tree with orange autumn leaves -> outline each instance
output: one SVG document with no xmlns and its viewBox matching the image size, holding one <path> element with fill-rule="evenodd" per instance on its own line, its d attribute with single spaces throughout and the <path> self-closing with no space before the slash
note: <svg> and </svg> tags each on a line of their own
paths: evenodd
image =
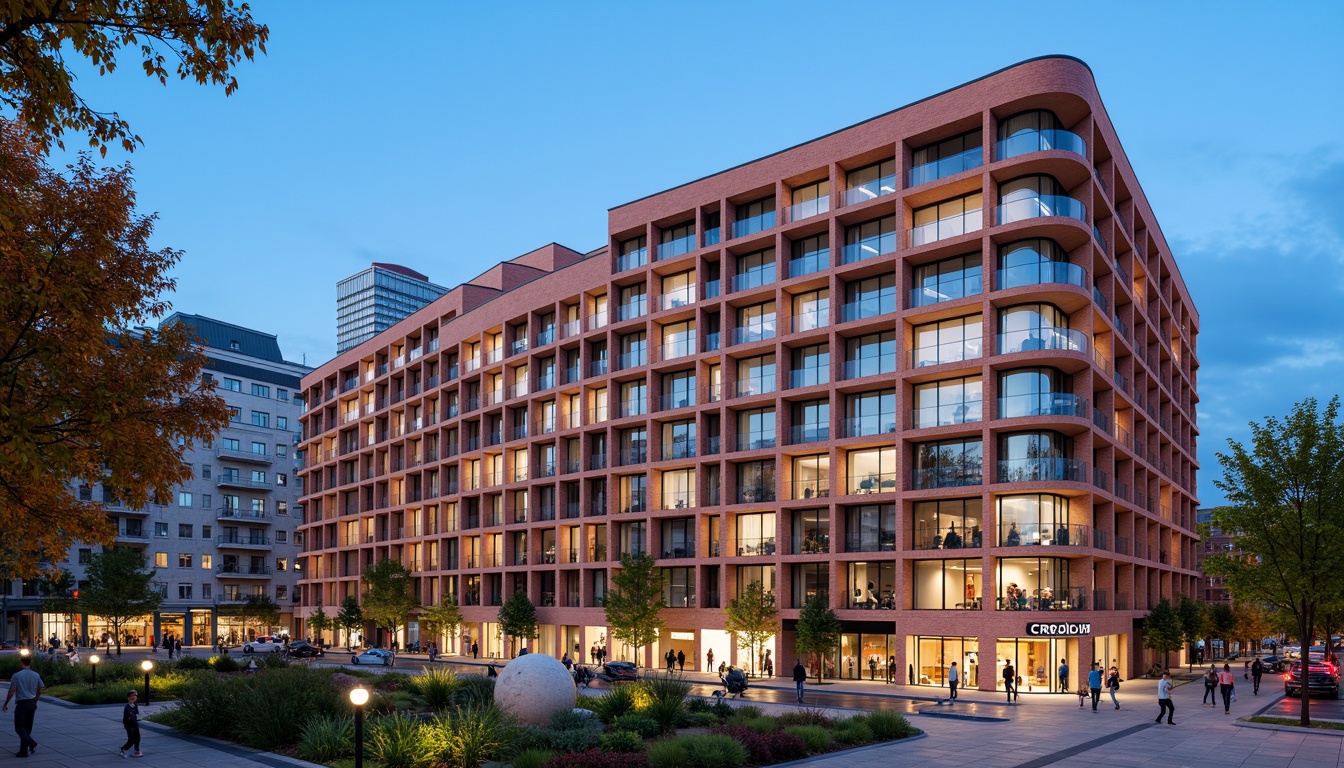
<svg viewBox="0 0 1344 768">
<path fill-rule="evenodd" d="M 163 316 L 170 307 L 161 296 L 175 285 L 167 273 L 182 257 L 179 251 L 149 247 L 155 218 L 137 214 L 129 166 L 99 170 L 86 155 L 60 173 L 47 165 L 35 137 L 17 122 L 0 119 L 0 522 L 5 552 L 3 577 L 35 577 L 45 563 L 61 562 L 74 542 L 109 543 L 116 535 L 102 502 L 109 496 L 133 508 L 170 496 L 193 472 L 182 460 L 184 450 L 213 436 L 228 423 L 227 406 L 200 377 L 205 360 L 186 327 L 174 324 L 157 329 L 136 329 L 137 325 Z M 74 489 L 101 483 L 105 493 L 84 499 Z"/>
</svg>

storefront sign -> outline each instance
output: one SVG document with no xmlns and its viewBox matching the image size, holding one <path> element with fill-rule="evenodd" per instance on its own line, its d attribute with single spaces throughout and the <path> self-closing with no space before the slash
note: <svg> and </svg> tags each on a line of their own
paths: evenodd
<svg viewBox="0 0 1344 768">
<path fill-rule="evenodd" d="M 1075 637 L 1091 635 L 1091 623 L 1045 623 L 1033 622 L 1026 625 L 1026 635 L 1034 637 Z"/>
</svg>

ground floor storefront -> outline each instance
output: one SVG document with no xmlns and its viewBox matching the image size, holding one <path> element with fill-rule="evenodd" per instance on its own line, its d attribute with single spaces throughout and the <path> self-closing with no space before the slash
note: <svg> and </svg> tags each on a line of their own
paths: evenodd
<svg viewBox="0 0 1344 768">
<path fill-rule="evenodd" d="M 168 608 L 122 621 L 119 626 L 102 616 L 83 614 L 56 614 L 37 611 L 9 612 L 5 625 L 12 631 L 5 641 L 23 645 L 46 645 L 54 638 L 61 644 L 74 644 L 82 647 L 114 645 L 125 647 L 148 647 L 152 644 L 161 647 L 165 638 L 181 642 L 183 646 L 215 646 L 221 638 L 227 645 L 236 646 L 263 635 L 287 634 L 293 618 L 288 614 L 282 614 L 278 625 L 262 625 L 255 619 L 222 611 L 213 606 L 193 607 L 188 605 Z"/>
</svg>

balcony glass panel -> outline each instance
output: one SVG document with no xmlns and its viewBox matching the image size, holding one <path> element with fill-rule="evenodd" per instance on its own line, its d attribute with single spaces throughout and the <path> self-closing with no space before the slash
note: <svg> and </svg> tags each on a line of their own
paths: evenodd
<svg viewBox="0 0 1344 768">
<path fill-rule="evenodd" d="M 829 212 L 829 194 L 808 200 L 801 201 L 790 206 L 788 210 L 788 221 L 794 222 Z"/>
<path fill-rule="evenodd" d="M 909 172 L 909 186 L 913 187 L 981 166 L 983 154 L 981 147 L 975 147 L 947 157 L 911 168 Z"/>
<path fill-rule="evenodd" d="M 897 312 L 896 299 L 894 293 L 885 293 L 876 297 L 848 302 L 842 306 L 842 322 L 848 322 Z"/>
<path fill-rule="evenodd" d="M 1026 351 L 1047 350 L 1080 352 L 1086 354 L 1090 348 L 1089 339 L 1083 332 L 1053 328 L 1018 330 L 998 335 L 998 354 L 1007 354 Z"/>
<path fill-rule="evenodd" d="M 1061 195 L 1033 195 L 1010 200 L 1002 199 L 997 212 L 997 224 L 1002 225 L 1033 218 L 1062 216 L 1072 218 L 1083 222 L 1087 222 L 1087 209 L 1084 203 L 1073 198 Z"/>
<path fill-rule="evenodd" d="M 883 196 L 896 193 L 896 174 L 890 174 L 852 185 L 845 190 L 844 204 L 847 206 L 859 204 Z"/>
<path fill-rule="evenodd" d="M 1034 152 L 1057 150 L 1071 152 L 1086 158 L 1086 141 L 1077 134 L 1061 129 L 1048 129 L 1044 130 L 1024 130 L 997 142 L 995 149 L 996 160 L 1002 160 Z"/>
<path fill-rule="evenodd" d="M 1066 263 L 1052 262 L 1042 262 L 1034 264 L 1022 265 L 996 271 L 996 289 L 1000 290 L 1024 286 L 1050 284 L 1066 284 L 1081 287 L 1086 287 L 1086 271 L 1080 266 Z"/>
<path fill-rule="evenodd" d="M 696 249 L 696 237 L 694 233 L 692 233 L 660 243 L 658 247 L 658 260 L 666 259 L 685 254 L 690 252 Z"/>
<path fill-rule="evenodd" d="M 983 220 L 982 207 L 975 207 L 964 212 L 955 214 L 916 226 L 910 230 L 910 246 L 914 247 L 978 231 L 982 228 Z"/>
<path fill-rule="evenodd" d="M 733 234 L 736 239 L 775 227 L 776 212 L 772 210 L 763 213 L 738 220 L 733 223 Z"/>
</svg>

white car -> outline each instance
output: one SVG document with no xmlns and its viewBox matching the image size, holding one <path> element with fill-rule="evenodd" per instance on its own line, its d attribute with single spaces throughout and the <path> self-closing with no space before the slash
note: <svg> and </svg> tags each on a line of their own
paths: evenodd
<svg viewBox="0 0 1344 768">
<path fill-rule="evenodd" d="M 351 663 L 357 665 L 370 665 L 393 666 L 394 655 L 389 651 L 381 649 L 368 649 L 359 654 L 352 656 Z"/>
<path fill-rule="evenodd" d="M 244 654 L 250 654 L 256 652 L 278 652 L 284 648 L 284 638 L 276 636 L 260 636 L 248 642 L 243 645 L 242 650 Z"/>
</svg>

